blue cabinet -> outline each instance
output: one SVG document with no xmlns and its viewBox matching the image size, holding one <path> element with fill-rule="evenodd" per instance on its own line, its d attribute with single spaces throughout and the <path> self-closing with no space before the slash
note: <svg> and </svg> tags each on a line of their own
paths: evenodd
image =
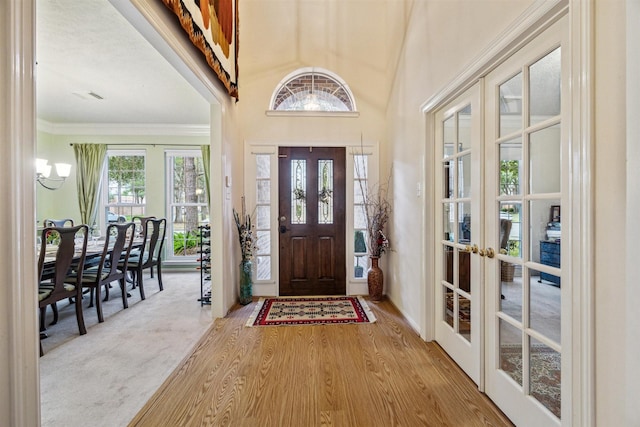
<svg viewBox="0 0 640 427">
<path fill-rule="evenodd" d="M 560 268 L 561 248 L 561 243 L 558 241 L 540 241 L 540 262 L 543 264 L 555 267 Z M 561 283 L 560 277 L 546 273 L 540 271 L 540 279 L 546 281 L 550 282 L 559 287 Z"/>
</svg>

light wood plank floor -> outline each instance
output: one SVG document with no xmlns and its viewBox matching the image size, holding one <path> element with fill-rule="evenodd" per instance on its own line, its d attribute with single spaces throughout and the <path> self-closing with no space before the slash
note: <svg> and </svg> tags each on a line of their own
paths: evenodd
<svg viewBox="0 0 640 427">
<path fill-rule="evenodd" d="M 378 304 L 368 303 L 379 320 L 373 324 L 291 326 L 250 328 L 243 326 L 256 303 L 234 309 L 226 318 L 217 320 L 192 353 L 168 379 L 132 421 L 130 426 L 383 426 L 512 426 L 509 421 L 436 344 L 423 342 L 390 302 L 384 301 Z"/>
</svg>

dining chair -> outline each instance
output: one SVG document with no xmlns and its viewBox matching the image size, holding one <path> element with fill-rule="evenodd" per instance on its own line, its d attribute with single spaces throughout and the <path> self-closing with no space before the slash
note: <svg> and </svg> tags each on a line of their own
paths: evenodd
<svg viewBox="0 0 640 427">
<path fill-rule="evenodd" d="M 45 330 L 45 323 L 46 307 L 51 305 L 54 313 L 54 318 L 51 325 L 58 322 L 57 302 L 69 298 L 73 298 L 77 301 L 82 301 L 82 288 L 74 284 L 75 279 L 70 279 L 70 274 L 82 278 L 87 247 L 88 231 L 88 226 L 84 225 L 71 227 L 47 227 L 42 230 L 41 237 L 40 251 L 38 261 L 38 272 L 39 288 L 38 297 L 40 312 L 40 330 Z M 81 303 L 75 303 L 75 310 L 80 336 L 86 333 Z"/>
<path fill-rule="evenodd" d="M 68 218 L 64 219 L 44 219 L 43 223 L 44 227 L 68 227 L 66 226 L 72 227 L 74 226 L 74 222 L 72 218 Z"/>
<path fill-rule="evenodd" d="M 143 301 L 146 298 L 144 293 L 143 280 L 143 270 L 150 269 L 151 278 L 153 275 L 153 269 L 155 266 L 157 270 L 159 290 L 163 291 L 162 276 L 162 251 L 164 243 L 166 231 L 166 218 L 150 218 L 145 221 L 145 226 L 143 230 L 143 242 L 138 253 L 130 256 L 126 269 L 132 273 L 133 282 L 135 286 L 139 287 L 140 296 Z"/>
<path fill-rule="evenodd" d="M 107 228 L 104 245 L 98 264 L 95 266 L 85 269 L 82 276 L 79 280 L 82 288 L 90 289 L 90 302 L 89 307 L 93 307 L 95 302 L 99 323 L 104 322 L 102 307 L 101 289 L 105 287 L 105 301 L 108 300 L 109 291 L 109 287 L 112 282 L 119 281 L 122 291 L 123 308 L 128 308 L 125 276 L 132 245 L 134 238 L 134 223 L 128 223 L 123 224 L 117 223 L 112 223 Z M 122 267 L 119 262 L 113 263 L 114 258 L 116 260 L 122 260 Z"/>
</svg>

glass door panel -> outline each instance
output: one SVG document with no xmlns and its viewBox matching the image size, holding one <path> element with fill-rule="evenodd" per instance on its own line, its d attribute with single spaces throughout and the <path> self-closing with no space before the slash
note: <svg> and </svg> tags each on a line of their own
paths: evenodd
<svg viewBox="0 0 640 427">
<path fill-rule="evenodd" d="M 564 315 L 561 285 L 563 270 L 561 259 L 561 210 L 568 174 L 566 168 L 568 160 L 561 155 L 568 140 L 561 113 L 563 55 L 558 45 L 561 25 L 556 23 L 545 35 L 516 53 L 486 77 L 485 150 L 488 172 L 485 176 L 486 216 L 494 221 L 485 224 L 487 234 L 486 246 L 499 248 L 495 259 L 485 259 L 485 289 L 488 294 L 485 318 L 487 343 L 486 392 L 517 425 L 560 425 L 562 336 L 561 321 Z"/>
<path fill-rule="evenodd" d="M 478 256 L 473 256 L 469 249 L 481 235 L 476 231 L 480 215 L 480 183 L 478 177 L 481 164 L 479 160 L 480 147 L 478 138 L 480 129 L 479 114 L 479 87 L 475 86 L 438 114 L 437 121 L 438 154 L 440 169 L 437 182 L 440 207 L 438 211 L 441 236 L 439 255 L 440 261 L 438 294 L 437 319 L 436 334 L 438 342 L 456 361 L 474 381 L 480 383 L 480 363 L 479 298 L 480 265 Z"/>
</svg>

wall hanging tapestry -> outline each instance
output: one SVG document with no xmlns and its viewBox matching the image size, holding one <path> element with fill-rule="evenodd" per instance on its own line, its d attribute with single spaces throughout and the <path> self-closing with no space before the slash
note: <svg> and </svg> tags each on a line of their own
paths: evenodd
<svg viewBox="0 0 640 427">
<path fill-rule="evenodd" d="M 238 65 L 237 61 L 238 49 L 238 17 L 237 0 L 162 0 L 165 5 L 174 13 L 191 41 L 202 53 L 205 57 L 207 62 L 232 97 L 238 98 Z"/>
<path fill-rule="evenodd" d="M 359 297 L 335 296 L 337 297 L 295 297 L 273 298 L 261 298 L 245 326 L 265 326 L 288 325 L 321 324 L 374 323 L 376 318 L 363 298 Z"/>
</svg>

